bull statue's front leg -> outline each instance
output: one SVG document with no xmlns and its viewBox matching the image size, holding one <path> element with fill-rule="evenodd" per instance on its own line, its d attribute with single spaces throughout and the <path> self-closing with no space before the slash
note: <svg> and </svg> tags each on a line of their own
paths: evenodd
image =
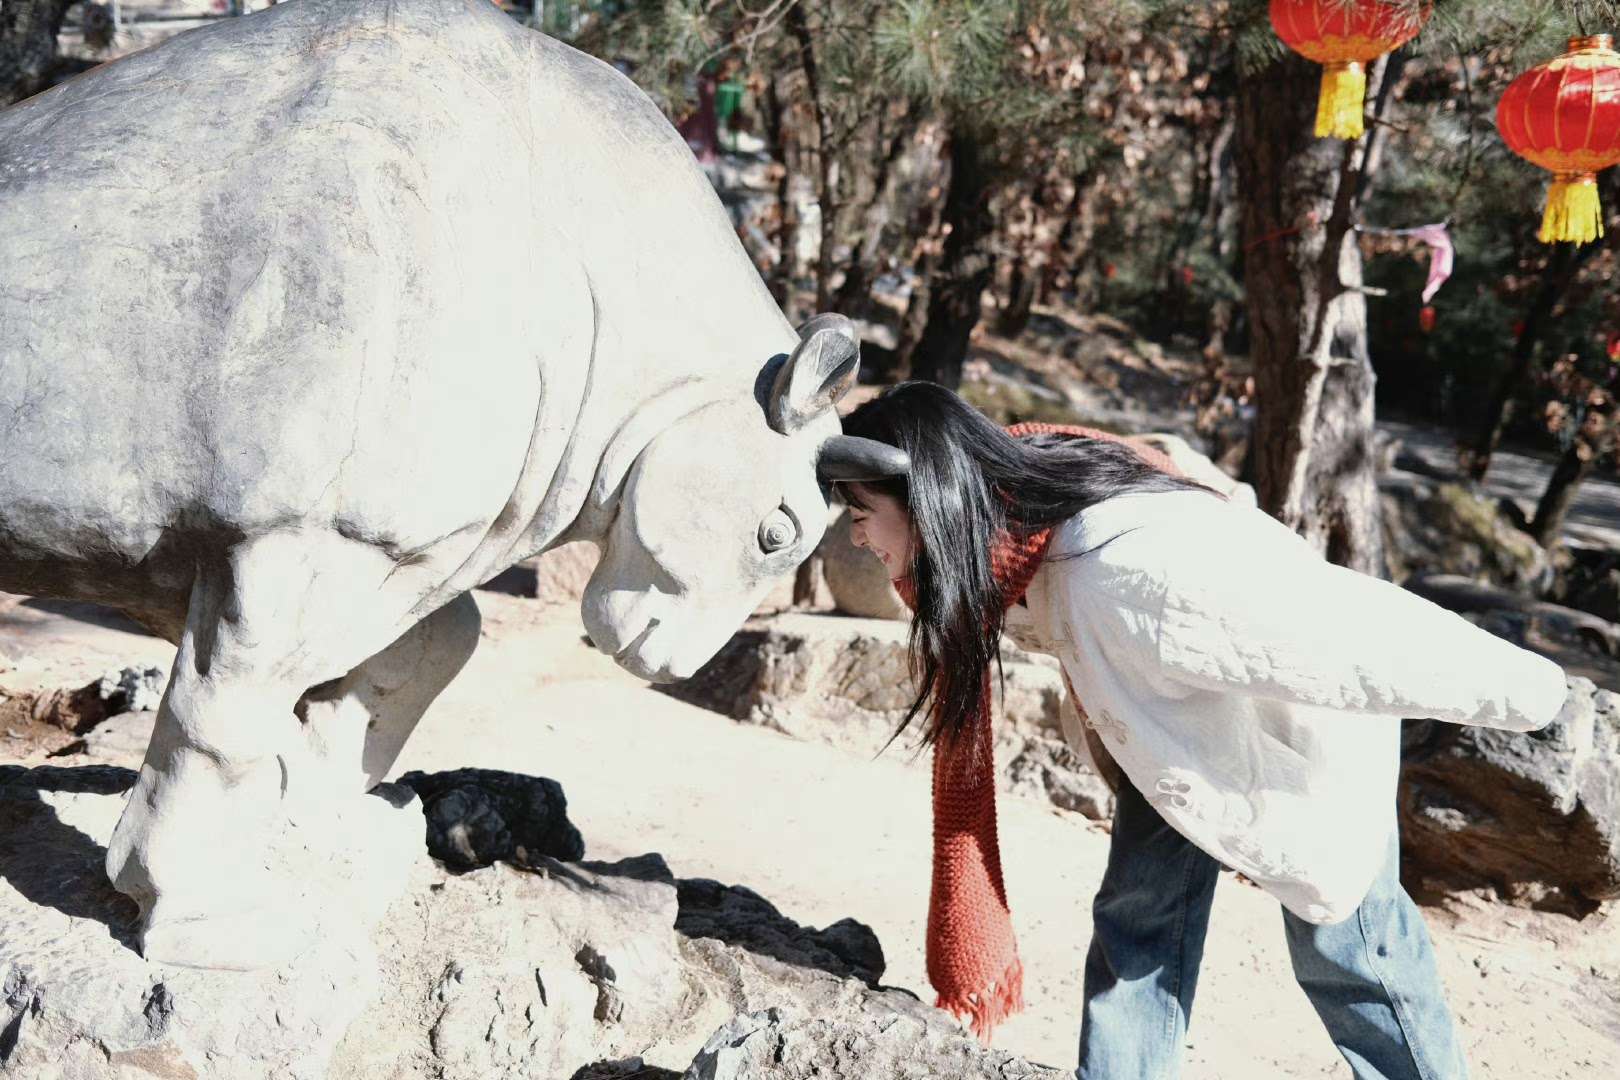
<svg viewBox="0 0 1620 1080">
<path fill-rule="evenodd" d="M 407 598 L 378 590 L 384 565 L 375 551 L 331 536 L 290 533 L 248 542 L 217 569 L 200 571 L 170 682 L 137 783 L 109 847 L 106 867 L 116 887 L 140 903 L 141 949 L 149 959 L 196 967 L 250 969 L 277 966 L 309 942 L 331 912 L 366 922 L 392 900 L 425 845 L 420 803 L 397 807 L 364 791 L 387 770 L 420 714 L 469 657 L 478 637 L 477 610 L 470 597 L 459 598 L 356 662 L 352 653 L 388 633 L 394 612 L 408 610 Z M 349 670 L 334 680 L 329 673 L 340 664 Z"/>
</svg>

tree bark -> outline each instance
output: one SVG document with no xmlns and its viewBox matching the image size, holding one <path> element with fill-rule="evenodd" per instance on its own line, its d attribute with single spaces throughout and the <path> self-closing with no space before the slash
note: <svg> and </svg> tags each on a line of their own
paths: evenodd
<svg viewBox="0 0 1620 1080">
<path fill-rule="evenodd" d="M 1361 259 L 1352 224 L 1366 148 L 1361 144 L 1312 137 L 1319 69 L 1290 54 L 1262 69 L 1240 76 L 1237 97 L 1236 155 L 1241 178 L 1246 300 L 1250 319 L 1257 408 L 1248 464 L 1263 508 L 1306 537 L 1333 562 L 1376 575 L 1384 574 L 1381 514 L 1375 475 L 1373 395 L 1375 380 L 1370 362 Z M 1370 80 L 1376 88 L 1382 65 L 1373 65 Z"/>
<path fill-rule="evenodd" d="M 1553 311 L 1577 276 L 1584 261 L 1598 246 L 1557 244 L 1550 253 L 1535 294 L 1516 339 L 1510 364 L 1496 384 L 1473 445 L 1468 449 L 1465 465 L 1469 479 L 1483 482 L 1502 434 L 1512 417 L 1517 396 L 1529 377 L 1540 340 L 1550 324 Z"/>
<path fill-rule="evenodd" d="M 851 254 L 845 268 L 844 279 L 834 300 L 832 309 L 846 314 L 864 315 L 869 309 L 871 287 L 876 278 L 879 246 L 883 233 L 888 206 L 893 196 L 896 165 L 915 140 L 921 119 L 919 111 L 912 107 L 903 115 L 872 177 L 871 198 L 858 212 L 859 229 L 850 238 Z"/>
<path fill-rule="evenodd" d="M 1021 253 L 1010 274 L 1008 288 L 1007 303 L 998 316 L 997 333 L 1013 339 L 1022 334 L 1029 324 L 1036 293 L 1042 274 L 1041 267 L 1031 265 L 1030 252 Z"/>
<path fill-rule="evenodd" d="M 798 45 L 800 65 L 806 79 L 806 93 L 817 128 L 817 196 L 820 221 L 816 281 L 816 311 L 823 312 L 830 310 L 834 252 L 838 213 L 831 120 L 823 101 L 813 38 L 801 3 L 791 3 L 785 16 L 786 26 Z"/>
<path fill-rule="evenodd" d="M 1590 473 L 1597 455 L 1578 437 L 1573 440 L 1560 458 L 1538 505 L 1530 527 L 1531 535 L 1544 548 L 1550 550 L 1558 544 L 1568 511 L 1581 484 Z"/>
<path fill-rule="evenodd" d="M 6 0 L 0 7 L 0 107 L 12 104 L 48 88 L 57 60 L 57 40 L 70 0 Z"/>
<path fill-rule="evenodd" d="M 994 186 L 994 173 L 982 142 L 969 132 L 958 129 L 950 133 L 950 177 L 943 213 L 943 221 L 949 230 L 939 262 L 931 278 L 926 320 L 912 365 L 913 377 L 933 381 L 952 389 L 958 388 L 971 334 L 980 319 L 982 297 L 994 274 L 994 257 L 990 244 L 995 226 L 989 205 Z"/>
<path fill-rule="evenodd" d="M 792 198 L 792 181 L 795 174 L 794 138 L 790 112 L 791 97 L 782 86 L 784 76 L 774 75 L 768 80 L 765 108 L 765 124 L 772 149 L 781 166 L 776 192 L 779 216 L 776 239 L 779 259 L 768 284 L 773 297 L 791 322 L 797 322 L 793 312 L 792 290 L 799 271 L 797 254 L 799 226 L 798 214 Z"/>
</svg>

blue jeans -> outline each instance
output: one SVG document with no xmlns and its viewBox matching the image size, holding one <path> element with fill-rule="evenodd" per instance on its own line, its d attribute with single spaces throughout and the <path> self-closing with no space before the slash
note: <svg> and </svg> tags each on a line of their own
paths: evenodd
<svg viewBox="0 0 1620 1080">
<path fill-rule="evenodd" d="M 1082 1080 L 1170 1080 L 1178 1074 L 1220 864 L 1169 826 L 1128 781 L 1120 787 L 1107 869 L 1093 907 L 1094 933 L 1086 963 L 1078 1077 Z M 1422 918 L 1398 880 L 1398 840 L 1392 835 L 1387 861 L 1355 914 L 1339 925 L 1313 925 L 1284 910 L 1283 921 L 1295 976 L 1357 1080 L 1461 1080 L 1467 1068 L 1438 977 L 1431 943 Z"/>
</svg>

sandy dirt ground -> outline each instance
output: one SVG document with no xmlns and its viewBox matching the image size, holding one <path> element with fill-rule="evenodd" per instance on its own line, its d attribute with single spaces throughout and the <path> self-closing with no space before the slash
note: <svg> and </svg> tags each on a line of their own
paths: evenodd
<svg viewBox="0 0 1620 1080">
<path fill-rule="evenodd" d="M 849 915 L 874 927 L 889 959 L 885 982 L 927 995 L 921 950 L 929 876 L 928 770 L 900 752 L 872 760 L 747 726 L 669 698 L 623 673 L 584 642 L 576 612 L 509 596 L 481 592 L 486 627 L 478 654 L 422 722 L 398 769 L 482 766 L 549 776 L 562 782 L 593 859 L 660 851 L 678 874 L 746 884 L 800 922 L 821 926 Z M 1461 1025 L 1475 1076 L 1518 1080 L 1608 1076 L 1620 1059 L 1620 918 L 1588 919 L 1585 924 L 1466 897 L 1447 909 L 1428 909 L 1450 998 Z M 1225 874 L 1218 892 L 1183 1074 L 1192 1079 L 1350 1076 L 1290 975 L 1278 906 L 1259 891 Z M 1001 1028 L 996 1044 L 1048 1065 L 1073 1067 L 1090 901 L 1106 860 L 1106 830 L 1042 803 L 1004 798 L 1001 809 L 1005 872 L 1027 970 L 1028 1010 Z M 0 689 L 14 697 L 32 688 L 83 684 L 110 667 L 170 661 L 170 647 L 92 609 L 0 597 Z M 64 740 L 43 740 L 0 707 L 0 761 L 37 762 Z M 684 1066 L 702 1035 L 656 1064 Z"/>
</svg>

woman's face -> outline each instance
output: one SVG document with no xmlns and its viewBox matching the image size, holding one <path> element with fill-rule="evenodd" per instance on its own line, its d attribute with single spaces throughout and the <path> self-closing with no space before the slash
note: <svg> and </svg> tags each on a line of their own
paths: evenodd
<svg viewBox="0 0 1620 1080">
<path fill-rule="evenodd" d="M 856 545 L 874 553 L 883 563 L 891 579 L 904 578 L 910 571 L 913 559 L 913 531 L 909 513 L 897 499 L 862 484 L 851 484 L 862 506 L 851 504 L 851 539 Z"/>
</svg>

